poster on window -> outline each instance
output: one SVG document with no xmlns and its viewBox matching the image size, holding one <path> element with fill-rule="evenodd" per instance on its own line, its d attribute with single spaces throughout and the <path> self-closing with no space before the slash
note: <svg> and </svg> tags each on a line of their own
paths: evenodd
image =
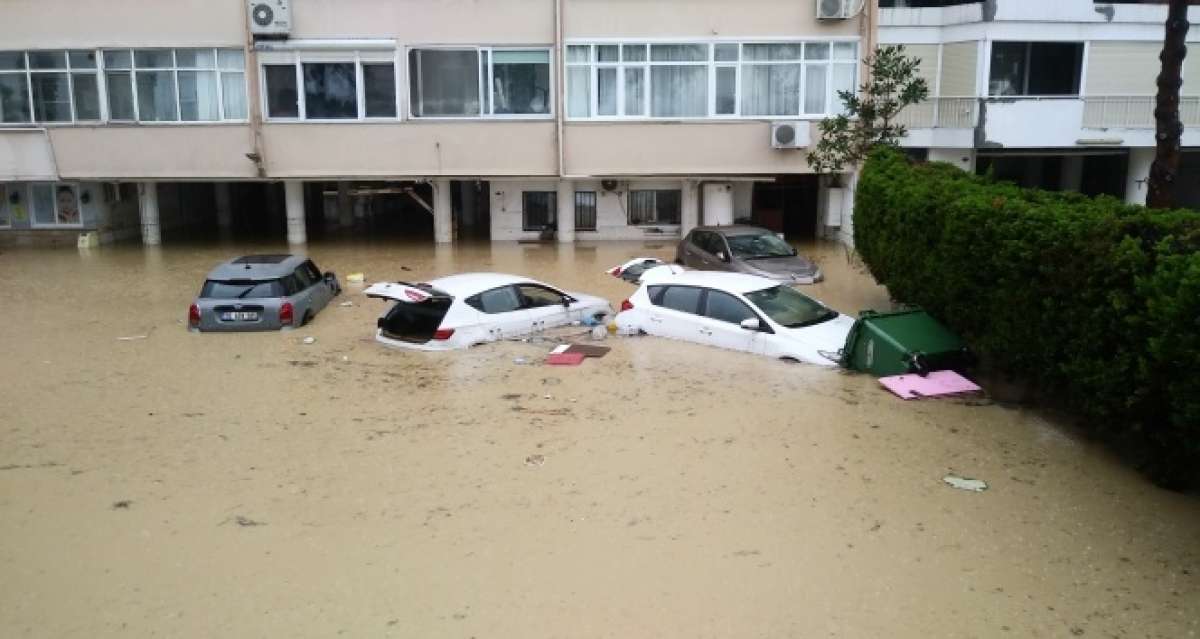
<svg viewBox="0 0 1200 639">
<path fill-rule="evenodd" d="M 75 225 L 79 224 L 81 219 L 78 195 L 73 187 L 64 185 L 56 188 L 56 208 L 57 212 L 56 223 L 62 225 Z"/>
</svg>

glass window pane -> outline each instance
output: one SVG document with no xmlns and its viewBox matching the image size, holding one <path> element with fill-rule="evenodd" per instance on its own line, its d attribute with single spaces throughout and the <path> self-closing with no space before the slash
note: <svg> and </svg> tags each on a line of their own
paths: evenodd
<svg viewBox="0 0 1200 639">
<path fill-rule="evenodd" d="M 777 64 L 775 65 L 742 65 L 741 114 L 745 116 L 795 116 L 799 114 L 801 64 Z"/>
<path fill-rule="evenodd" d="M 838 95 L 838 91 L 849 91 L 853 92 L 855 89 L 857 64 L 833 64 L 831 92 L 832 108 L 833 113 L 844 113 L 844 105 L 841 99 Z"/>
<path fill-rule="evenodd" d="M 636 45 L 624 45 L 622 48 L 622 56 L 624 61 L 631 62 L 645 61 L 647 59 L 646 48 L 647 45 L 640 44 Z"/>
<path fill-rule="evenodd" d="M 704 44 L 656 44 L 651 46 L 651 61 L 666 61 L 683 62 L 708 61 L 708 45 Z"/>
<path fill-rule="evenodd" d="M 173 57 L 172 50 L 168 49 L 140 49 L 134 51 L 134 61 L 137 68 L 169 68 L 173 66 Z"/>
<path fill-rule="evenodd" d="M 68 122 L 72 119 L 71 114 L 69 82 L 67 73 L 33 73 L 31 78 L 34 106 L 34 120 L 41 122 Z"/>
<path fill-rule="evenodd" d="M 105 50 L 103 53 L 104 65 L 106 69 L 127 69 L 131 68 L 132 57 L 129 50 L 120 49 L 122 50 Z"/>
<path fill-rule="evenodd" d="M 989 85 L 989 95 L 1025 95 L 1025 76 L 1027 44 L 1023 42 L 994 42 L 992 46 Z"/>
<path fill-rule="evenodd" d="M 131 74 L 127 71 L 110 72 L 106 74 L 106 85 L 108 98 L 109 118 L 115 120 L 135 120 Z"/>
<path fill-rule="evenodd" d="M 215 67 L 215 55 L 213 49 L 176 49 L 175 54 L 178 68 L 190 68 L 211 69 Z"/>
<path fill-rule="evenodd" d="M 708 106 L 707 91 L 708 85 L 708 66 L 653 66 L 651 73 L 651 114 L 655 117 L 701 117 L 707 115 Z"/>
<path fill-rule="evenodd" d="M 138 103 L 138 113 L 139 121 L 178 121 L 178 107 L 176 101 L 176 92 L 174 72 L 170 71 L 137 71 L 136 80 Z"/>
<path fill-rule="evenodd" d="M 72 74 L 72 86 L 75 105 L 75 120 L 100 120 L 99 93 L 97 75 L 93 73 L 78 73 Z"/>
<path fill-rule="evenodd" d="M 61 225 L 78 225 L 81 221 L 81 212 L 76 188 L 66 185 L 59 185 L 54 188 L 55 223 Z"/>
<path fill-rule="evenodd" d="M 216 71 L 178 71 L 180 113 L 182 121 L 214 121 L 220 119 L 219 100 Z"/>
<path fill-rule="evenodd" d="M 697 314 L 701 290 L 700 288 L 684 286 L 669 286 L 661 297 L 659 305 L 674 310 L 687 313 Z"/>
<path fill-rule="evenodd" d="M 488 114 L 492 113 L 493 105 L 493 100 L 489 90 L 489 51 L 479 51 L 479 71 L 478 78 L 480 95 L 484 103 L 481 110 L 484 114 Z"/>
<path fill-rule="evenodd" d="M 512 51 L 496 51 L 492 68 L 493 113 L 500 114 L 550 114 L 550 75 L 549 54 L 545 51 L 516 52 Z"/>
<path fill-rule="evenodd" d="M 747 44 L 743 45 L 742 53 L 744 61 L 784 61 L 797 60 L 801 59 L 802 43 L 779 43 L 777 44 Z"/>
<path fill-rule="evenodd" d="M 396 95 L 395 68 L 393 64 L 363 64 L 363 73 L 365 108 L 365 117 L 396 117 Z"/>
<path fill-rule="evenodd" d="M 66 69 L 66 58 L 65 51 L 30 51 L 28 54 L 29 65 L 30 69 Z"/>
<path fill-rule="evenodd" d="M 0 53 L 0 71 L 5 70 L 24 70 L 26 67 L 26 62 L 24 52 L 16 51 L 5 51 Z"/>
<path fill-rule="evenodd" d="M 218 56 L 219 67 L 224 70 L 244 71 L 245 64 L 243 51 L 239 49 L 219 49 Z"/>
<path fill-rule="evenodd" d="M 34 184 L 31 189 L 31 198 L 32 219 L 35 225 L 54 225 L 56 220 L 55 203 L 55 195 L 52 184 Z"/>
<path fill-rule="evenodd" d="M 479 55 L 475 50 L 417 50 L 412 52 L 415 75 L 411 78 L 414 104 L 414 116 L 480 116 L 480 78 Z"/>
<path fill-rule="evenodd" d="M 590 61 L 590 45 L 569 45 L 567 48 L 567 63 L 586 63 Z"/>
<path fill-rule="evenodd" d="M 617 116 L 617 68 L 598 68 L 597 73 L 597 116 Z"/>
<path fill-rule="evenodd" d="M 223 116 L 225 119 L 242 120 L 247 118 L 247 105 L 245 87 L 244 74 L 240 72 L 222 72 L 221 75 L 223 104 L 224 110 Z"/>
<path fill-rule="evenodd" d="M 833 59 L 838 60 L 856 60 L 857 46 L 854 42 L 838 42 L 833 44 Z"/>
<path fill-rule="evenodd" d="M 824 65 L 805 65 L 805 83 L 804 114 L 822 114 L 826 112 L 827 89 L 827 76 L 828 68 Z"/>
<path fill-rule="evenodd" d="M 807 43 L 805 46 L 805 60 L 828 60 L 830 56 L 830 43 Z"/>
<path fill-rule="evenodd" d="M 757 316 L 745 304 L 733 296 L 723 292 L 710 289 L 706 298 L 704 315 L 712 319 L 737 324 L 747 319 L 755 318 Z"/>
<path fill-rule="evenodd" d="M 349 119 L 358 117 L 356 72 L 354 63 L 303 63 L 302 68 L 304 79 L 305 111 L 305 119 Z"/>
<path fill-rule="evenodd" d="M 719 115 L 731 115 L 736 113 L 736 67 L 717 67 L 715 79 L 715 112 Z"/>
<path fill-rule="evenodd" d="M 19 74 L 0 74 L 0 122 L 11 123 L 29 122 L 31 120 L 29 106 L 29 96 L 27 79 L 25 73 Z"/>
<path fill-rule="evenodd" d="M 599 62 L 618 62 L 619 50 L 618 45 L 596 45 L 595 49 L 596 53 L 596 60 Z"/>
<path fill-rule="evenodd" d="M 577 231 L 596 231 L 596 213 L 597 195 L 595 191 L 577 191 L 575 194 L 575 227 Z"/>
<path fill-rule="evenodd" d="M 627 67 L 623 69 L 625 85 L 624 116 L 638 116 L 645 115 L 645 74 L 643 68 Z"/>
<path fill-rule="evenodd" d="M 552 191 L 542 192 L 524 191 L 523 196 L 523 231 L 539 231 L 548 226 L 554 226 L 556 220 L 557 204 L 557 193 Z"/>
<path fill-rule="evenodd" d="M 738 44 L 717 44 L 714 49 L 715 61 L 738 61 Z"/>
<path fill-rule="evenodd" d="M 0 184 L 0 227 L 5 227 L 10 225 L 10 219 L 8 199 L 9 192 L 4 184 Z M 19 188 L 14 186 L 14 189 Z"/>
<path fill-rule="evenodd" d="M 677 190 L 661 190 L 655 192 L 655 210 L 657 218 L 656 222 L 662 224 L 680 224 L 681 202 L 681 191 Z"/>
<path fill-rule="evenodd" d="M 96 62 L 96 52 L 92 50 L 75 50 L 69 52 L 69 62 L 72 69 L 95 69 L 97 65 Z"/>
<path fill-rule="evenodd" d="M 590 67 L 582 67 L 570 67 L 567 71 L 567 116 L 575 118 L 585 118 L 590 116 Z"/>
</svg>

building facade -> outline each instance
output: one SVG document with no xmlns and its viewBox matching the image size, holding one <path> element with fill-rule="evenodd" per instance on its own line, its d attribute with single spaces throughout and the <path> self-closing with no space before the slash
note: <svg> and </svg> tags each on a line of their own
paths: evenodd
<svg viewBox="0 0 1200 639">
<path fill-rule="evenodd" d="M 470 237 L 520 241 L 553 235 L 560 241 L 678 237 L 695 224 L 749 219 L 795 236 L 849 236 L 852 193 L 853 175 L 831 183 L 813 174 L 805 159 L 819 120 L 841 108 L 835 92 L 857 86 L 863 54 L 874 46 L 874 2 L 839 1 L 836 13 L 818 19 L 822 0 L 261 0 L 177 0 L 159 4 L 128 0 L 78 0 L 68 3 L 7 0 L 0 7 L 5 36 L 0 46 L 0 240 L 37 241 L 95 231 L 102 242 L 136 235 L 153 244 L 173 225 L 208 225 L 221 231 L 274 227 L 298 244 L 312 233 L 346 228 L 414 234 L 441 242 Z M 276 14 L 255 25 L 258 3 Z"/>
<path fill-rule="evenodd" d="M 1135 204 L 1145 204 L 1147 175 L 1155 153 L 1154 108 L 1167 8 L 1161 4 L 1080 0 L 882 0 L 878 33 L 881 44 L 905 44 L 909 54 L 921 58 L 920 73 L 930 85 L 931 99 L 901 114 L 910 132 L 905 144 L 915 155 L 950 162 L 966 170 L 986 173 L 1030 187 L 1078 191 L 1091 195 L 1108 194 Z M 1180 205 L 1200 209 L 1200 58 L 1194 54 L 1200 34 L 1194 27 L 1188 35 L 1191 54 L 1185 60 L 1181 105 L 1184 153 L 1176 196 Z M 1200 6 L 1187 10 L 1190 23 L 1200 21 Z"/>
</svg>

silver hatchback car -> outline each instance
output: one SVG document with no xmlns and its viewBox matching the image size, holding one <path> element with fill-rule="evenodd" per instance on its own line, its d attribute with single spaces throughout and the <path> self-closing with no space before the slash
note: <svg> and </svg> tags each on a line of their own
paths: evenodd
<svg viewBox="0 0 1200 639">
<path fill-rule="evenodd" d="M 817 265 L 810 260 L 799 255 L 790 245 L 768 229 L 744 225 L 695 227 L 677 246 L 676 262 L 693 269 L 738 272 L 764 277 L 790 284 L 811 284 L 823 280 L 823 274 Z"/>
<path fill-rule="evenodd" d="M 307 323 L 341 291 L 336 275 L 331 272 L 321 273 L 310 258 L 292 255 L 249 255 L 221 264 L 209 273 L 198 297 L 189 309 L 189 330 L 202 332 L 261 331 L 293 328 Z"/>
</svg>

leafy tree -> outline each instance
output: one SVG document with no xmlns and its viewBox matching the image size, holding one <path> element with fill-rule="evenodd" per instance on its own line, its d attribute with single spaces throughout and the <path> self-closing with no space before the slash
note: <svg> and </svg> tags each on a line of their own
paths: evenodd
<svg viewBox="0 0 1200 639">
<path fill-rule="evenodd" d="M 808 154 L 808 162 L 817 173 L 837 173 L 861 163 L 873 147 L 880 145 L 897 146 L 907 132 L 907 128 L 895 121 L 902 108 L 927 99 L 930 89 L 924 79 L 915 75 L 921 59 L 904 55 L 904 45 L 890 45 L 877 48 L 876 53 L 865 61 L 870 71 L 868 81 L 856 91 L 839 91 L 838 96 L 843 104 L 843 113 L 823 120 L 819 125 L 821 138 L 815 149 Z"/>
</svg>

